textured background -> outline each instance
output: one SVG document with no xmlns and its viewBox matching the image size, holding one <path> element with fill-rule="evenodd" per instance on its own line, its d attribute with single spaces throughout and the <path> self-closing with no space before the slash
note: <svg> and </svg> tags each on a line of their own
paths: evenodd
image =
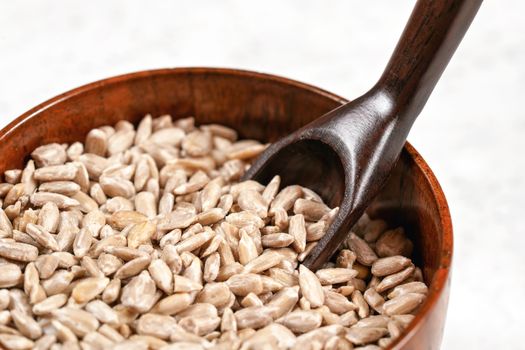
<svg viewBox="0 0 525 350">
<path fill-rule="evenodd" d="M 411 11 L 414 1 L 398 0 L 365 1 L 347 0 L 310 1 L 164 1 L 96 0 L 14 1 L 0 0 L 0 121 L 1 127 L 31 107 L 59 93 L 97 79 L 142 69 L 183 66 L 215 66 L 236 67 L 278 74 L 313 84 L 352 99 L 364 92 L 379 76 Z M 525 124 L 522 102 L 525 97 L 525 39 L 524 2 L 516 0 L 486 1 L 412 131 L 409 138 L 434 169 L 449 200 L 455 227 L 455 249 L 452 291 L 443 349 L 520 348 L 523 344 L 523 297 L 525 293 L 525 233 L 523 216 L 525 188 L 525 160 L 523 156 Z"/>
</svg>

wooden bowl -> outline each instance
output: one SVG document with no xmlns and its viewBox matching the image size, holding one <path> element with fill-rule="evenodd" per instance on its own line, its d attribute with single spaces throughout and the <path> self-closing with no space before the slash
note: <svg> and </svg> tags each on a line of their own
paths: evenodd
<svg viewBox="0 0 525 350">
<path fill-rule="evenodd" d="M 14 168 L 21 168 L 32 150 L 45 143 L 83 141 L 89 129 L 105 125 L 111 125 L 122 119 L 137 122 L 147 113 L 157 116 L 168 114 L 177 117 L 195 116 L 198 123 L 221 123 L 232 127 L 239 131 L 241 136 L 266 141 L 273 141 L 345 102 L 343 98 L 309 85 L 274 76 L 251 72 L 227 69 L 197 68 L 182 68 L 145 71 L 111 78 L 83 86 L 60 95 L 36 107 L 19 117 L 0 132 L 0 172 Z M 392 349 L 434 349 L 440 347 L 449 293 L 450 269 L 452 253 L 452 227 L 446 199 L 432 171 L 415 149 L 407 143 L 395 170 L 386 187 L 369 209 L 369 215 L 385 217 L 392 225 L 403 225 L 415 243 L 415 260 L 422 268 L 426 282 L 431 284 L 428 297 L 414 321 L 401 337 L 392 345 Z"/>
</svg>

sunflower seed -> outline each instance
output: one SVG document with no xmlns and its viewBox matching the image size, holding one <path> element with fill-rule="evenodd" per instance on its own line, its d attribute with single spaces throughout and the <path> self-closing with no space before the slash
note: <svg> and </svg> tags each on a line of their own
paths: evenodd
<svg viewBox="0 0 525 350">
<path fill-rule="evenodd" d="M 75 276 L 72 272 L 64 270 L 57 270 L 51 277 L 41 282 L 42 286 L 44 289 L 47 296 L 49 296 L 61 293 L 65 291 L 73 280 Z"/>
<path fill-rule="evenodd" d="M 145 222 L 138 223 L 134 225 L 129 232 L 127 238 L 128 247 L 136 249 L 143 244 L 151 244 L 151 238 L 156 230 L 156 225 L 148 221 L 143 221 Z"/>
<path fill-rule="evenodd" d="M 188 293 L 178 293 L 171 295 L 161 299 L 153 309 L 152 312 L 157 313 L 168 315 L 174 315 L 181 311 L 185 309 L 190 305 L 192 301 L 192 296 Z"/>
<path fill-rule="evenodd" d="M 51 143 L 37 148 L 31 153 L 31 157 L 36 161 L 37 166 L 41 167 L 51 165 L 57 165 L 65 163 L 66 159 L 66 153 L 63 147 L 56 143 Z"/>
<path fill-rule="evenodd" d="M 98 328 L 99 324 L 98 320 L 92 315 L 84 310 L 78 309 L 71 307 L 64 307 L 53 312 L 53 314 L 57 320 L 73 331 L 77 336 L 85 336 L 87 333 L 95 331 Z"/>
<path fill-rule="evenodd" d="M 240 191 L 237 201 L 241 209 L 246 211 L 250 211 L 256 214 L 263 219 L 267 217 L 268 207 L 267 203 L 262 196 L 259 191 L 253 190 Z"/>
<path fill-rule="evenodd" d="M 346 249 L 344 249 L 340 251 L 336 261 L 336 265 L 337 267 L 348 268 L 352 268 L 353 265 L 356 259 L 356 255 L 353 251 Z"/>
<path fill-rule="evenodd" d="M 196 221 L 197 217 L 194 213 L 181 210 L 176 210 L 161 218 L 158 223 L 157 228 L 161 230 L 169 231 L 175 229 L 183 229 L 188 227 Z"/>
<path fill-rule="evenodd" d="M 240 211 L 242 212 L 232 213 L 226 216 L 226 221 L 231 224 L 239 228 L 251 225 L 260 228 L 264 226 L 264 221 L 260 217 L 253 213 L 249 211 Z"/>
<path fill-rule="evenodd" d="M 400 285 L 396 286 L 393 290 L 393 291 L 388 294 L 388 298 L 391 299 L 395 298 L 401 295 L 408 293 L 417 293 L 426 295 L 428 292 L 428 287 L 422 282 L 410 282 Z"/>
<path fill-rule="evenodd" d="M 93 235 L 88 228 L 84 227 L 79 231 L 74 240 L 73 245 L 73 250 L 75 256 L 80 258 L 87 254 L 93 242 Z"/>
<path fill-rule="evenodd" d="M 304 215 L 305 219 L 311 221 L 318 221 L 326 214 L 330 211 L 330 208 L 323 203 L 318 202 L 300 198 L 295 201 L 294 205 L 293 210 L 295 214 L 300 214 Z"/>
<path fill-rule="evenodd" d="M 296 200 L 300 198 L 303 192 L 301 187 L 296 185 L 292 185 L 294 186 L 289 186 L 284 188 L 277 194 L 275 198 L 271 203 L 269 213 L 274 214 L 276 209 L 279 208 L 283 209 L 286 211 L 290 210 L 293 206 Z"/>
<path fill-rule="evenodd" d="M 305 333 L 317 328 L 321 326 L 322 320 L 322 316 L 318 312 L 307 310 L 308 311 L 298 310 L 287 314 L 280 318 L 275 321 L 280 323 L 290 330 L 295 333 Z"/>
<path fill-rule="evenodd" d="M 71 294 L 74 299 L 79 303 L 85 303 L 91 300 L 103 292 L 106 287 L 109 283 L 109 278 L 103 277 L 89 277 L 80 281 L 73 289 Z"/>
<path fill-rule="evenodd" d="M 364 298 L 360 290 L 356 290 L 352 293 L 351 298 L 353 304 L 357 306 L 358 310 L 358 314 L 360 318 L 364 318 L 369 316 L 370 311 L 369 306 Z"/>
<path fill-rule="evenodd" d="M 238 247 L 239 261 L 241 264 L 246 265 L 251 261 L 258 257 L 258 252 L 255 243 L 245 230 L 241 230 L 241 237 L 239 241 Z"/>
<path fill-rule="evenodd" d="M 100 300 L 93 300 L 88 303 L 85 307 L 86 311 L 90 312 L 96 318 L 102 323 L 104 323 L 115 326 L 119 324 L 119 318 L 117 313 L 108 305 L 104 302 Z"/>
<path fill-rule="evenodd" d="M 111 281 L 107 286 L 104 291 L 102 295 L 102 299 L 105 303 L 110 304 L 117 300 L 121 290 L 121 283 L 120 279 L 116 278 L 115 278 L 111 280 Z"/>
<path fill-rule="evenodd" d="M 371 270 L 372 274 L 379 277 L 390 275 L 400 271 L 411 264 L 411 260 L 403 256 L 398 255 L 377 259 L 373 264 Z"/>
<path fill-rule="evenodd" d="M 256 329 L 266 326 L 272 322 L 271 312 L 271 308 L 264 306 L 258 307 L 250 307 L 242 309 L 234 313 L 237 325 L 239 329 L 251 328 Z"/>
<path fill-rule="evenodd" d="M 56 193 L 48 192 L 38 192 L 30 195 L 30 200 L 33 205 L 37 207 L 40 207 L 44 205 L 49 202 L 51 202 L 58 206 L 59 209 L 67 209 L 79 206 L 81 204 L 76 199 L 68 197 L 64 195 Z"/>
<path fill-rule="evenodd" d="M 29 297 L 30 304 L 34 304 L 39 302 L 46 298 L 45 292 L 40 284 L 39 275 L 34 263 L 29 263 L 26 267 L 24 273 L 24 291 Z"/>
<path fill-rule="evenodd" d="M 378 258 L 374 251 L 370 247 L 366 242 L 354 233 L 350 233 L 350 235 L 347 241 L 349 246 L 351 250 L 355 252 L 357 261 L 362 264 L 366 266 L 371 266 Z"/>
<path fill-rule="evenodd" d="M 99 129 L 93 129 L 86 135 L 85 146 L 85 152 L 95 154 L 101 156 L 105 156 L 107 151 L 108 143 L 108 135 L 103 131 Z"/>
<path fill-rule="evenodd" d="M 232 149 L 227 154 L 228 158 L 233 159 L 239 159 L 243 160 L 253 158 L 259 155 L 266 147 L 266 145 L 256 144 L 247 145 L 241 148 L 235 144 L 230 147 Z M 238 144 L 244 141 L 239 141 Z"/>
<path fill-rule="evenodd" d="M 36 169 L 33 176 L 35 180 L 43 182 L 56 181 L 63 181 L 74 180 L 77 174 L 77 170 L 76 166 L 71 163 L 61 165 L 52 165 L 43 167 Z"/>
<path fill-rule="evenodd" d="M 327 285 L 344 283 L 350 281 L 357 276 L 357 271 L 351 269 L 345 268 L 324 268 L 326 269 L 321 269 L 316 272 L 316 275 L 322 285 Z"/>
<path fill-rule="evenodd" d="M 35 315 L 42 315 L 49 314 L 66 304 L 68 298 L 66 294 L 57 294 L 46 298 L 33 306 L 32 310 Z"/>
<path fill-rule="evenodd" d="M 138 274 L 142 271 L 150 264 L 151 260 L 151 256 L 147 255 L 142 255 L 129 261 L 120 268 L 119 268 L 115 274 L 115 278 L 124 279 L 134 276 Z"/>
<path fill-rule="evenodd" d="M 97 332 L 91 332 L 85 335 L 81 343 L 81 347 L 85 347 L 104 348 L 108 348 L 112 346 L 113 342 L 104 336 Z"/>
<path fill-rule="evenodd" d="M 158 288 L 164 291 L 168 295 L 173 293 L 174 289 L 173 278 L 173 274 L 168 265 L 163 260 L 159 259 L 155 259 L 149 264 L 148 270 L 151 276 Z"/>
<path fill-rule="evenodd" d="M 44 231 L 51 233 L 56 233 L 59 224 L 60 218 L 60 213 L 58 208 L 56 204 L 50 202 L 45 204 L 41 209 L 38 215 L 38 219 L 37 223 L 42 227 Z M 26 227 L 27 229 L 27 224 Z"/>
<path fill-rule="evenodd" d="M 56 343 L 57 339 L 55 335 L 49 334 L 45 334 L 47 335 L 44 335 L 36 341 L 35 341 L 33 350 L 45 350 L 50 349 L 53 344 Z"/>
<path fill-rule="evenodd" d="M 350 327 L 357 323 L 358 321 L 358 317 L 355 311 L 350 311 L 341 315 L 339 319 L 339 324 L 345 327 Z"/>
<path fill-rule="evenodd" d="M 134 143 L 135 145 L 139 145 L 145 142 L 150 136 L 152 132 L 152 119 L 151 115 L 148 114 L 141 120 L 137 128 L 137 130 L 135 136 Z"/>
<path fill-rule="evenodd" d="M 177 323 L 173 317 L 165 315 L 160 315 L 154 314 L 148 313 L 150 314 L 145 314 L 140 317 L 137 322 L 137 333 L 143 335 L 147 335 L 157 337 L 163 339 L 169 339 L 172 333 L 178 328 Z"/>
<path fill-rule="evenodd" d="M 22 273 L 20 267 L 14 264 L 9 263 L 5 263 L 0 265 L 0 288 L 5 288 L 12 287 L 17 285 L 23 281 Z"/>
<path fill-rule="evenodd" d="M 96 331 L 103 335 L 107 338 L 115 342 L 121 343 L 120 342 L 124 341 L 124 338 L 120 333 L 110 326 L 106 324 L 100 326 L 98 330 Z"/>
<path fill-rule="evenodd" d="M 393 320 L 389 322 L 388 323 L 387 328 L 391 337 L 394 338 L 395 338 L 399 337 L 403 330 L 403 329 L 399 322 Z"/>
<path fill-rule="evenodd" d="M 133 143 L 135 136 L 135 130 L 119 130 L 109 137 L 107 144 L 107 151 L 110 156 L 117 154 L 129 148 Z"/>
<path fill-rule="evenodd" d="M 209 124 L 207 125 L 202 126 L 202 130 L 209 131 L 212 135 L 216 136 L 219 136 L 233 142 L 237 140 L 237 132 L 234 130 L 228 127 L 222 125 L 216 124 Z"/>
<path fill-rule="evenodd" d="M 394 230 L 389 230 L 383 233 L 379 238 L 376 243 L 376 251 L 380 257 L 385 257 L 397 255 L 400 255 L 408 257 L 411 255 L 413 249 L 413 245 L 411 241 L 406 238 L 403 228 L 399 228 Z"/>
<path fill-rule="evenodd" d="M 276 252 L 272 250 L 267 250 L 260 255 L 256 258 L 250 261 L 245 267 L 245 272 L 260 273 L 273 267 L 279 264 L 283 260 L 283 256 Z"/>
<path fill-rule="evenodd" d="M 294 241 L 292 245 L 297 252 L 304 252 L 306 247 L 306 230 L 304 218 L 303 214 L 299 214 L 291 217 L 289 223 L 289 234 L 294 237 Z"/>
<path fill-rule="evenodd" d="M 421 304 L 425 300 L 426 296 L 422 294 L 416 293 L 406 293 L 390 300 L 384 303 L 383 308 L 385 315 L 394 315 L 407 314 L 411 312 Z"/>
<path fill-rule="evenodd" d="M 339 315 L 343 314 L 347 312 L 355 310 L 356 306 L 352 303 L 344 296 L 336 292 L 330 291 L 325 291 L 325 299 L 324 303 L 330 310 L 332 312 Z"/>
<path fill-rule="evenodd" d="M 367 223 L 366 226 L 365 232 L 363 236 L 364 240 L 368 242 L 375 242 L 380 237 L 382 233 L 384 233 L 388 226 L 386 222 L 383 220 L 379 219 L 377 220 L 373 220 Z"/>
<path fill-rule="evenodd" d="M 116 229 L 121 230 L 127 226 L 131 224 L 135 224 L 143 222 L 147 220 L 146 216 L 138 212 L 134 211 L 123 210 L 119 211 L 113 213 L 108 220 L 109 224 Z"/>
<path fill-rule="evenodd" d="M 135 195 L 135 188 L 133 184 L 128 180 L 118 177 L 105 176 L 101 176 L 99 182 L 100 185 L 105 194 L 110 197 L 119 197 L 130 198 Z"/>
<path fill-rule="evenodd" d="M 208 131 L 202 131 L 196 130 L 186 135 L 182 141 L 182 148 L 184 152 L 188 155 L 192 157 L 197 157 L 204 156 L 210 153 L 212 148 L 212 134 Z"/>
<path fill-rule="evenodd" d="M 311 271 L 303 265 L 300 265 L 299 270 L 299 283 L 301 290 L 302 295 L 309 301 L 312 307 L 318 307 L 324 304 L 324 292 L 322 288 L 321 284 L 317 276 Z"/>
<path fill-rule="evenodd" d="M 390 319 L 388 316 L 379 315 L 375 315 L 361 320 L 354 325 L 354 328 L 372 327 L 379 328 L 387 328 L 387 324 L 389 323 Z"/>
<path fill-rule="evenodd" d="M 39 225 L 29 224 L 26 227 L 26 232 L 39 244 L 44 247 L 54 251 L 58 251 L 59 247 L 54 237 L 43 227 Z M 58 212 L 57 215 L 58 218 Z"/>
<path fill-rule="evenodd" d="M 228 302 L 230 298 L 231 293 L 227 283 L 217 282 L 212 283 L 207 283 L 201 291 L 197 295 L 196 301 L 202 303 L 209 303 L 219 308 L 225 306 Z"/>
<path fill-rule="evenodd" d="M 157 144 L 162 145 L 178 146 L 182 142 L 185 137 L 185 133 L 182 129 L 174 127 L 170 127 L 162 129 L 153 132 L 149 138 L 149 141 Z"/>
<path fill-rule="evenodd" d="M 376 291 L 380 293 L 389 289 L 393 288 L 412 275 L 414 271 L 415 267 L 412 265 L 399 272 L 390 275 L 382 279 L 380 283 L 375 287 Z"/>
<path fill-rule="evenodd" d="M 379 313 L 382 313 L 382 307 L 385 301 L 381 295 L 373 288 L 370 288 L 365 291 L 364 295 L 364 298 L 371 307 Z"/>
<path fill-rule="evenodd" d="M 17 261 L 28 262 L 35 261 L 38 256 L 38 250 L 35 246 L 23 243 L 12 242 L 0 241 L 0 256 L 5 258 L 10 259 Z"/>
<path fill-rule="evenodd" d="M 11 310 L 11 316 L 13 321 L 15 325 L 22 335 L 34 340 L 39 338 L 42 334 L 42 329 L 38 323 L 34 319 L 28 315 L 18 310 Z"/>
<path fill-rule="evenodd" d="M 230 290 L 236 295 L 241 296 L 245 296 L 251 293 L 260 294 L 263 290 L 263 284 L 261 276 L 257 274 L 251 273 L 244 274 L 240 274 L 232 276 L 226 281 L 226 283 Z"/>
<path fill-rule="evenodd" d="M 133 277 L 129 283 L 122 288 L 122 292 L 121 301 L 123 305 L 134 309 L 140 312 L 146 312 L 153 306 L 153 302 L 156 289 L 155 283 L 147 271 L 143 271 L 137 276 Z"/>
<path fill-rule="evenodd" d="M 220 269 L 220 255 L 217 253 L 213 253 L 207 258 L 204 266 L 204 270 L 203 277 L 206 282 L 212 282 L 216 280 L 218 276 Z"/>
<path fill-rule="evenodd" d="M 34 342 L 30 340 L 25 337 L 19 335 L 9 334 L 0 334 L 0 344 L 7 349 L 13 350 L 17 350 L 32 349 L 34 346 Z"/>
<path fill-rule="evenodd" d="M 0 292 L 0 310 L 4 310 L 5 309 L 9 306 L 10 300 L 9 291 L 6 289 L 1 289 Z"/>
</svg>

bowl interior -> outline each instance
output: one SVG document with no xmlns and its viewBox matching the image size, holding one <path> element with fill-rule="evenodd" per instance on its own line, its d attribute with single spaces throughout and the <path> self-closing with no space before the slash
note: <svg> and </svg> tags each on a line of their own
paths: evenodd
<svg viewBox="0 0 525 350">
<path fill-rule="evenodd" d="M 147 113 L 157 116 L 170 113 L 174 118 L 194 116 L 199 124 L 208 123 L 222 123 L 238 130 L 241 136 L 271 142 L 345 102 L 342 98 L 310 86 L 285 79 L 262 74 L 231 70 L 194 68 L 190 69 L 170 69 L 136 73 L 109 79 L 82 87 L 55 98 L 26 113 L 0 132 L 0 171 L 21 167 L 33 149 L 44 143 L 82 141 L 89 130 L 102 125 L 112 125 L 123 118 L 137 123 Z M 452 247 L 450 221 L 445 201 L 438 184 L 427 165 L 412 147 L 407 144 L 387 185 L 368 210 L 371 216 L 380 216 L 387 219 L 391 225 L 403 225 L 415 243 L 416 261 L 421 266 L 427 283 L 432 283 L 431 292 L 439 294 L 447 279 Z M 439 274 L 441 281 L 435 281 Z"/>
</svg>

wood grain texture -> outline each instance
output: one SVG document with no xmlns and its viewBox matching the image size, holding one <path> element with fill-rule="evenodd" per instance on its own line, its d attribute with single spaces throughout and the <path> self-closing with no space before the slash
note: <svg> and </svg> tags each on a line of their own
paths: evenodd
<svg viewBox="0 0 525 350">
<path fill-rule="evenodd" d="M 111 125 L 122 119 L 138 122 L 145 114 L 151 113 L 155 116 L 168 113 L 175 117 L 195 116 L 198 123 L 222 123 L 238 129 L 242 137 L 256 138 L 265 141 L 273 141 L 288 134 L 347 101 L 340 97 L 314 87 L 286 79 L 264 74 L 228 69 L 194 68 L 182 68 L 140 72 L 112 78 L 83 86 L 52 99 L 34 108 L 14 121 L 0 132 L 0 171 L 22 167 L 33 149 L 44 143 L 83 141 L 90 129 L 104 125 Z M 452 228 L 446 200 L 438 183 L 431 170 L 421 157 L 410 145 L 406 144 L 392 175 L 383 189 L 369 208 L 370 215 L 386 217 L 391 223 L 404 225 L 416 245 L 416 261 L 423 269 L 426 282 L 430 284 L 430 293 L 415 321 L 409 328 L 404 336 L 393 345 L 393 349 L 438 349 L 441 340 L 449 292 L 450 267 L 452 254 Z"/>
</svg>

